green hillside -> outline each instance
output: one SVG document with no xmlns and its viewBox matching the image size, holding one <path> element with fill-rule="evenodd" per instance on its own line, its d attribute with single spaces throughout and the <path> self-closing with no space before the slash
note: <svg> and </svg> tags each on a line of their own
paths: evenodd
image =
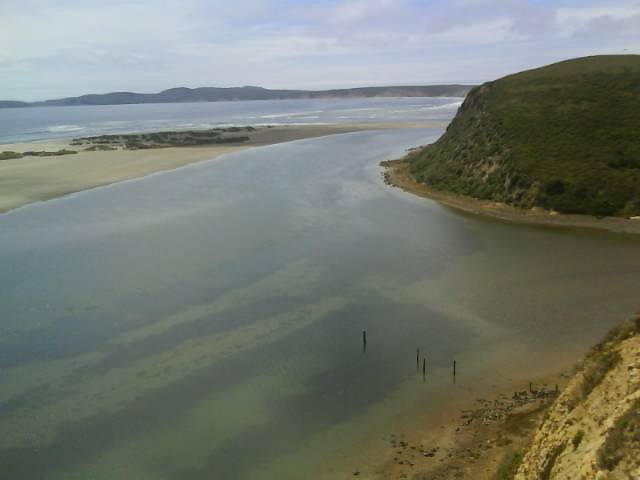
<svg viewBox="0 0 640 480">
<path fill-rule="evenodd" d="M 476 88 L 471 91 L 444 135 L 434 144 L 417 151 L 410 156 L 410 170 L 417 180 L 437 189 L 510 204 L 524 208 L 541 207 L 565 213 L 629 216 L 640 215 L 640 55 L 620 55 L 579 58 L 508 76 Z"/>
</svg>

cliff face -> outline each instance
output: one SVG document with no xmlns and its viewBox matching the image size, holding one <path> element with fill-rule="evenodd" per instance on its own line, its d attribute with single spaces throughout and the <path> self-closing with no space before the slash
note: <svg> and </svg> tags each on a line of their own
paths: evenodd
<svg viewBox="0 0 640 480">
<path fill-rule="evenodd" d="M 436 189 L 509 204 L 524 208 L 540 207 L 566 213 L 631 216 L 640 215 L 640 144 L 637 140 L 637 132 L 640 128 L 640 55 L 590 57 L 568 61 L 513 75 L 480 86 L 471 91 L 444 135 L 437 142 L 414 153 L 410 158 L 411 172 L 417 180 Z"/>
<path fill-rule="evenodd" d="M 519 480 L 594 479 L 608 480 L 619 479 L 640 479 L 640 314 L 610 333 L 605 341 L 595 347 L 588 356 L 581 369 L 549 409 L 534 438 L 532 444 L 519 467 L 515 479 Z"/>
</svg>

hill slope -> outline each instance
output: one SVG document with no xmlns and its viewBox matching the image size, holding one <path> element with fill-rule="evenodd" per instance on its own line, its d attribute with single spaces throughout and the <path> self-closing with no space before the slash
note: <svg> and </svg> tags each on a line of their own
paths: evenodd
<svg viewBox="0 0 640 480">
<path fill-rule="evenodd" d="M 0 101 L 0 108 L 8 108 L 38 106 L 112 105 L 121 104 L 205 102 L 255 100 L 294 99 L 327 98 L 395 97 L 464 97 L 472 87 L 463 85 L 435 85 L 433 86 L 406 86 L 370 87 L 314 91 L 300 90 L 274 90 L 251 86 L 224 88 L 213 87 L 189 88 L 173 88 L 157 93 L 114 92 L 105 94 L 94 94 L 29 103 L 22 102 Z"/>
<path fill-rule="evenodd" d="M 508 204 L 524 208 L 540 207 L 565 213 L 630 216 L 640 215 L 640 143 L 637 138 L 640 127 L 640 55 L 621 55 L 588 57 L 566 61 L 541 68 L 512 75 L 485 84 L 471 91 L 444 135 L 434 144 L 419 150 L 409 157 L 410 171 L 418 181 L 437 189 Z"/>
<path fill-rule="evenodd" d="M 640 373 L 640 314 L 608 333 L 606 339 L 592 349 L 579 371 L 549 409 L 520 465 L 514 478 L 518 480 L 594 479 L 640 479 Z"/>
</svg>

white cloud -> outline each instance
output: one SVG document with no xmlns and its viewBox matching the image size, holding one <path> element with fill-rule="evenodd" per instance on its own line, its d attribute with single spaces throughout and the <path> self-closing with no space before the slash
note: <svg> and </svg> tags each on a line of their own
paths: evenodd
<svg viewBox="0 0 640 480">
<path fill-rule="evenodd" d="M 587 22 L 596 18 L 606 16 L 615 19 L 624 19 L 636 15 L 640 13 L 640 5 L 622 4 L 618 5 L 611 5 L 606 7 L 598 6 L 589 6 L 566 8 L 557 8 L 558 19 L 561 21 L 578 21 Z"/>
<path fill-rule="evenodd" d="M 331 21 L 338 23 L 351 23 L 382 16 L 404 6 L 404 2 L 400 0 L 344 0 L 335 7 L 329 12 L 328 17 Z"/>
<path fill-rule="evenodd" d="M 317 0 L 310 4 L 283 0 L 249 0 L 233 3 L 221 0 L 167 0 L 159 4 L 156 0 L 0 0 L 3 23 L 0 35 L 0 97 L 29 99 L 124 89 L 150 91 L 176 86 L 264 84 L 273 87 L 352 86 L 358 84 L 395 83 L 472 82 L 574 56 L 606 52 L 622 53 L 625 48 L 639 53 L 640 1 L 621 0 L 604 8 L 601 2 L 577 6 L 573 0 L 557 0 L 553 3 L 528 0 Z"/>
</svg>

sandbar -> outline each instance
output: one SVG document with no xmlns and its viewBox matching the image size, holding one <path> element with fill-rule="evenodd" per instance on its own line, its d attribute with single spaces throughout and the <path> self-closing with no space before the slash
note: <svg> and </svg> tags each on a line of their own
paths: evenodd
<svg viewBox="0 0 640 480">
<path fill-rule="evenodd" d="M 28 156 L 21 158 L 0 161 L 0 213 L 32 203 L 51 199 L 72 193 L 176 168 L 197 162 L 216 159 L 225 154 L 256 147 L 314 137 L 369 130 L 407 128 L 423 128 L 443 126 L 435 123 L 363 123 L 353 124 L 271 126 L 256 127 L 249 133 L 242 133 L 249 136 L 249 140 L 239 144 L 159 148 L 139 150 L 84 151 L 84 147 L 73 146 L 71 139 L 8 144 L 0 145 L 0 152 L 5 151 L 17 152 L 40 151 L 54 152 L 64 149 L 78 151 L 76 154 L 56 156 Z"/>
</svg>

